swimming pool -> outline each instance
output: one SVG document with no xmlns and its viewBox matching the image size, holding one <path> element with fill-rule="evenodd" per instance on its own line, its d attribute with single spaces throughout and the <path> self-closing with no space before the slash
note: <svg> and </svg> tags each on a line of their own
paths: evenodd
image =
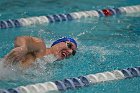
<svg viewBox="0 0 140 93">
<path fill-rule="evenodd" d="M 43 38 L 48 46 L 56 39 L 62 36 L 71 36 L 77 39 L 79 47 L 78 48 L 78 52 L 76 56 L 69 59 L 64 60 L 58 63 L 49 64 L 44 69 L 44 65 L 41 72 L 35 69 L 32 71 L 29 70 L 22 74 L 17 72 L 16 76 L 14 75 L 10 75 L 3 80 L 0 81 L 0 88 L 5 88 L 5 89 L 17 87 L 23 85 L 32 84 L 40 82 L 52 81 L 59 80 L 63 80 L 64 78 L 75 77 L 88 74 L 114 70 L 123 68 L 139 66 L 139 62 L 140 56 L 139 52 L 140 44 L 139 46 L 140 39 L 139 41 L 140 35 L 139 37 L 140 31 L 139 24 L 140 16 L 127 16 L 122 15 L 103 18 L 105 17 L 99 18 L 89 18 L 71 21 L 69 22 L 64 22 L 49 24 L 34 25 L 18 28 L 1 29 L 0 38 L 0 57 L 2 57 L 8 52 L 12 49 L 13 45 L 14 37 L 24 35 L 29 35 L 38 37 Z M 35 1 L 32 3 L 33 1 L 16 1 L 11 2 L 7 0 L 0 3 L 1 5 L 1 20 L 14 19 L 25 17 L 37 16 L 54 14 L 63 13 L 68 13 L 77 11 L 90 10 L 101 9 L 109 7 L 111 8 L 116 7 L 132 5 L 136 5 L 140 4 L 140 1 L 135 0 L 131 1 L 130 0 L 126 1 L 125 0 L 113 1 L 106 1 L 102 2 L 96 1 L 89 0 L 91 1 L 81 0 L 77 1 L 77 2 L 65 0 L 60 1 L 54 0 L 47 0 Z M 87 87 L 81 89 L 73 90 L 69 90 L 65 93 L 94 93 L 92 92 L 101 93 L 105 92 L 108 93 L 114 92 L 117 93 L 125 93 L 123 92 L 133 93 L 131 92 L 138 93 L 140 86 L 139 78 L 134 78 L 132 79 L 123 80 L 119 81 L 107 82 Z"/>
</svg>

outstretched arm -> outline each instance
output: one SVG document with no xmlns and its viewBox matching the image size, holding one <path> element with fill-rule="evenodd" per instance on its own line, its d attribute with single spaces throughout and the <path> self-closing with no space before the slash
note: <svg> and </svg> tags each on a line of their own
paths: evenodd
<svg viewBox="0 0 140 93">
<path fill-rule="evenodd" d="M 44 55 L 45 53 L 46 47 L 44 42 L 42 42 L 44 41 L 40 39 L 35 37 L 25 36 L 20 36 L 22 37 L 17 37 L 15 40 L 15 48 L 11 50 L 11 51 L 5 58 L 11 62 L 15 62 L 16 60 L 16 62 L 21 60 L 26 54 L 31 53 L 39 54 L 38 58 L 40 55 L 40 57 Z"/>
</svg>

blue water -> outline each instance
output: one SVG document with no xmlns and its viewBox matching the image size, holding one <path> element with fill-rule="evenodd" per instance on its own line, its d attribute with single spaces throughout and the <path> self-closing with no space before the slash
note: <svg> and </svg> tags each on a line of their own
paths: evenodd
<svg viewBox="0 0 140 93">
<path fill-rule="evenodd" d="M 130 67 L 140 66 L 140 27 L 139 29 L 140 21 L 140 16 L 129 16 L 122 15 L 118 16 L 115 16 L 103 18 L 89 18 L 67 22 L 48 24 L 35 25 L 24 27 L 18 28 L 0 29 L 0 56 L 1 58 L 9 52 L 13 48 L 14 44 L 14 40 L 16 36 L 21 36 L 25 35 L 38 37 L 44 39 L 48 48 L 52 42 L 60 37 L 65 36 L 70 36 L 75 38 L 78 42 L 78 48 L 76 56 L 72 57 L 73 58 L 63 60 L 63 61 L 50 64 L 46 65 L 42 72 L 40 72 L 36 69 L 33 71 L 28 70 L 26 73 L 17 73 L 16 76 L 10 75 L 4 79 L 0 80 L 0 88 L 14 88 L 22 85 L 33 84 L 41 82 L 60 80 L 67 78 L 74 77 L 78 77 L 78 76 L 107 71 L 111 71 L 117 69 L 121 69 L 125 68 Z M 123 6 L 136 5 L 140 4 L 140 0 L 110 0 L 112 1 L 104 0 L 76 0 L 78 1 L 72 0 L 35 0 L 37 1 L 31 0 L 23 0 L 25 1 L 11 0 L 12 1 L 6 0 L 4 1 L 0 0 L 0 20 L 13 19 L 24 17 L 38 16 L 62 13 L 68 13 L 78 11 L 97 9 L 101 9 L 110 7 L 110 8 Z M 140 78 L 132 78 L 134 79 L 129 79 L 117 81 L 106 82 L 95 85 L 92 85 L 88 87 L 81 88 L 74 90 L 69 90 L 64 93 L 133 93 L 139 93 L 140 89 Z"/>
</svg>

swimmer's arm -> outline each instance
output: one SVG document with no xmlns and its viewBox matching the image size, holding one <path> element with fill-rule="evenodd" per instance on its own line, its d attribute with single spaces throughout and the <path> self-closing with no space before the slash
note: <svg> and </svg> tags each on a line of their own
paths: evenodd
<svg viewBox="0 0 140 93">
<path fill-rule="evenodd" d="M 27 53 L 33 52 L 37 53 L 41 53 L 39 54 L 41 55 L 45 54 L 46 50 L 45 52 L 46 48 L 46 46 L 43 40 L 35 37 L 26 36 L 22 36 L 20 37 L 16 37 L 15 42 L 15 47 L 20 47 L 24 49 Z"/>
<path fill-rule="evenodd" d="M 25 60 L 27 55 L 31 53 L 32 53 L 34 54 L 36 58 L 43 57 L 45 55 L 46 49 L 45 42 L 44 44 L 43 40 L 33 37 L 25 36 L 20 36 L 22 37 L 17 37 L 15 40 L 15 48 L 10 51 L 10 53 L 8 53 L 5 57 L 5 61 L 6 59 L 7 64 L 15 62 L 17 62 Z"/>
<path fill-rule="evenodd" d="M 26 55 L 31 54 L 29 53 L 33 53 L 34 54 L 36 58 L 43 57 L 45 55 L 46 49 L 45 42 L 44 44 L 43 40 L 33 37 L 25 36 L 20 36 L 22 37 L 17 37 L 15 40 L 15 48 L 11 50 L 12 51 L 5 56 L 5 60 L 9 63 L 18 62 L 25 59 Z"/>
<path fill-rule="evenodd" d="M 27 46 L 26 47 L 27 43 L 25 37 L 16 37 L 15 41 L 14 42 L 14 46 L 15 48 L 19 47 L 26 52 L 28 51 Z"/>
</svg>

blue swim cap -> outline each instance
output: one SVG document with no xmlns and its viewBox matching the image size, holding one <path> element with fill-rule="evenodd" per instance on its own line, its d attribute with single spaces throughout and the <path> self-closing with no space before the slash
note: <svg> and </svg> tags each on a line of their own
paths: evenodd
<svg viewBox="0 0 140 93">
<path fill-rule="evenodd" d="M 72 38 L 68 37 L 70 38 L 65 37 L 60 39 L 59 39 L 54 42 L 53 43 L 51 46 L 51 47 L 61 42 L 64 42 L 69 41 L 75 44 L 77 48 L 77 44 L 76 41 Z"/>
</svg>

